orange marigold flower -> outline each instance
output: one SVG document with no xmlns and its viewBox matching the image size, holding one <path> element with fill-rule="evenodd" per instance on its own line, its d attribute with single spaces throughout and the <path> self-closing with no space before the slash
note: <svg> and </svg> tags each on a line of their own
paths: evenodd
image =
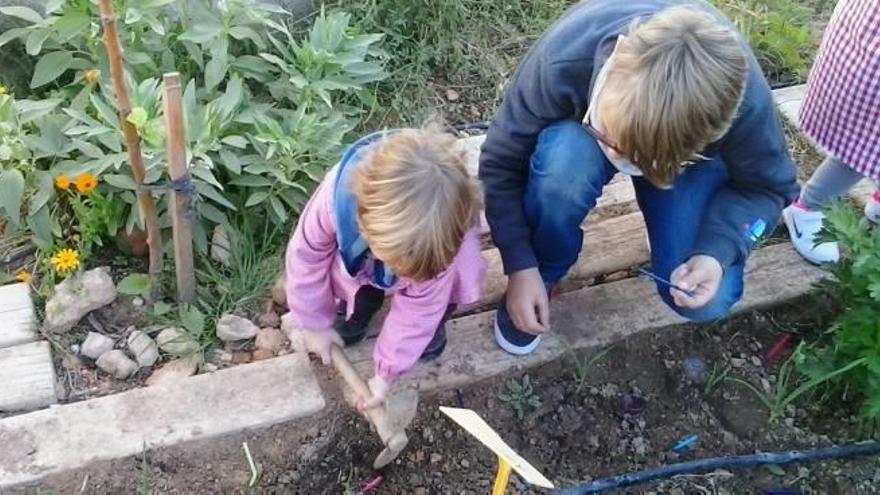
<svg viewBox="0 0 880 495">
<path fill-rule="evenodd" d="M 75 184 L 78 191 L 84 193 L 88 193 L 94 190 L 97 186 L 98 179 L 89 173 L 86 173 L 77 177 Z"/>
<path fill-rule="evenodd" d="M 62 175 L 55 178 L 55 185 L 58 189 L 63 190 L 69 190 L 71 183 L 70 179 L 66 176 Z"/>
<path fill-rule="evenodd" d="M 101 75 L 100 70 L 96 69 L 89 69 L 84 74 L 84 78 L 87 83 L 93 83 L 99 80 Z"/>
<path fill-rule="evenodd" d="M 67 248 L 59 250 L 57 254 L 51 258 L 50 261 L 55 270 L 62 274 L 76 269 L 79 265 L 79 254 L 77 251 Z"/>
<path fill-rule="evenodd" d="M 24 283 L 28 283 L 32 280 L 32 275 L 26 271 L 22 270 L 17 274 L 15 278 L 20 282 Z"/>
</svg>

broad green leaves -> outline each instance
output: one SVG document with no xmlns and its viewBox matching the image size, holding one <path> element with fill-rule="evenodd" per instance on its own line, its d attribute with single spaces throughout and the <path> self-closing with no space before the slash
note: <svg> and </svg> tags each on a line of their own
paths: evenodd
<svg viewBox="0 0 880 495">
<path fill-rule="evenodd" d="M 20 223 L 20 212 L 24 193 L 25 183 L 23 175 L 19 170 L 13 169 L 0 172 L 0 206 L 4 211 L 7 218 L 17 227 Z"/>
<path fill-rule="evenodd" d="M 73 57 L 70 51 L 55 51 L 42 56 L 37 63 L 34 69 L 34 73 L 30 84 L 31 88 L 37 88 L 54 81 L 66 71 L 69 69 L 73 61 Z"/>
<path fill-rule="evenodd" d="M 140 296 L 148 294 L 150 290 L 150 279 L 148 275 L 140 273 L 134 273 L 127 276 L 120 281 L 117 286 L 117 291 L 122 294 L 136 296 Z"/>
<path fill-rule="evenodd" d="M 131 107 L 126 119 L 137 129 L 147 171 L 146 183 L 156 185 L 166 181 L 164 120 L 158 72 L 176 71 L 181 74 L 188 164 L 197 193 L 195 207 L 201 222 L 194 228 L 200 239 L 216 225 L 228 223 L 227 214 L 243 209 L 283 225 L 295 217 L 326 169 L 337 160 L 344 141 L 371 100 L 373 88 L 368 84 L 386 77 L 376 46 L 383 36 L 361 34 L 345 13 L 319 14 L 307 36 L 290 32 L 278 16 L 287 14 L 277 7 L 252 1 L 216 2 L 209 0 L 142 0 L 127 3 L 117 13 Z M 0 8 L 0 14 L 14 16 L 29 24 L 0 34 L 0 46 L 17 39 L 33 57 L 32 93 L 0 101 L 0 124 L 9 124 L 15 139 L 6 143 L 0 131 L 0 212 L 12 224 L 27 227 L 40 245 L 50 246 L 54 237 L 70 234 L 72 226 L 58 221 L 69 207 L 53 181 L 62 174 L 72 180 L 86 171 L 98 177 L 101 197 L 108 200 L 106 229 L 142 227 L 114 94 L 103 49 L 97 3 L 85 1 L 72 8 L 62 0 L 51 0 L 44 18 L 30 9 Z M 162 211 L 167 194 L 158 186 L 153 192 Z"/>
</svg>

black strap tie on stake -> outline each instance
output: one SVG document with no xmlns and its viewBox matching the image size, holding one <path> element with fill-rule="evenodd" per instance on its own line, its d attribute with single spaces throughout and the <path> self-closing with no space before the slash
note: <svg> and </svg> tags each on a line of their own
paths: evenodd
<svg viewBox="0 0 880 495">
<path fill-rule="evenodd" d="M 188 203 L 186 211 L 187 218 L 191 220 L 195 217 L 195 206 L 197 199 L 197 190 L 193 181 L 190 173 L 187 172 L 177 179 L 164 183 L 135 185 L 136 192 L 145 192 L 150 193 L 157 192 L 164 193 L 172 190 L 178 194 L 182 194 Z"/>
</svg>

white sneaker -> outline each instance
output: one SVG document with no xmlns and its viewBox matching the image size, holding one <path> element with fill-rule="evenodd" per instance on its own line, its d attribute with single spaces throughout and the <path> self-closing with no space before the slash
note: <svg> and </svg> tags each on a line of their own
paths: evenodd
<svg viewBox="0 0 880 495">
<path fill-rule="evenodd" d="M 866 203 L 864 211 L 865 217 L 870 221 L 876 224 L 880 223 L 880 191 L 873 194 Z"/>
<path fill-rule="evenodd" d="M 795 249 L 809 262 L 817 264 L 836 262 L 839 258 L 839 248 L 837 242 L 823 242 L 817 245 L 816 241 L 819 233 L 822 229 L 825 214 L 820 211 L 811 211 L 795 205 L 791 205 L 783 210 L 783 217 Z"/>
</svg>

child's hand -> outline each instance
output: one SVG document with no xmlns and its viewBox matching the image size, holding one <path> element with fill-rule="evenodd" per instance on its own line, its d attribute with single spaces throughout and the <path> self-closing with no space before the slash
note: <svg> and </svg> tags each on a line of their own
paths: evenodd
<svg viewBox="0 0 880 495">
<path fill-rule="evenodd" d="M 535 335 L 543 334 L 549 330 L 549 299 L 541 276 L 537 268 L 532 268 L 512 273 L 509 277 L 507 292 L 507 309 L 516 328 L 523 332 Z"/>
<path fill-rule="evenodd" d="M 302 333 L 304 337 L 305 345 L 308 352 L 315 354 L 321 358 L 323 364 L 327 365 L 331 364 L 331 346 L 335 344 L 340 347 L 344 346 L 343 340 L 335 330 L 331 329 L 312 330 L 303 330 Z"/>
<path fill-rule="evenodd" d="M 357 409 L 361 412 L 380 406 L 385 402 L 391 389 L 391 385 L 379 376 L 375 376 L 368 381 L 368 385 L 372 396 L 368 398 L 360 397 L 357 402 Z"/>
<path fill-rule="evenodd" d="M 683 308 L 697 309 L 703 307 L 713 299 L 718 291 L 723 274 L 723 269 L 719 261 L 709 255 L 696 255 L 674 270 L 670 278 L 671 282 L 685 290 L 692 291 L 693 297 L 673 288 L 669 291 L 676 305 Z"/>
</svg>

